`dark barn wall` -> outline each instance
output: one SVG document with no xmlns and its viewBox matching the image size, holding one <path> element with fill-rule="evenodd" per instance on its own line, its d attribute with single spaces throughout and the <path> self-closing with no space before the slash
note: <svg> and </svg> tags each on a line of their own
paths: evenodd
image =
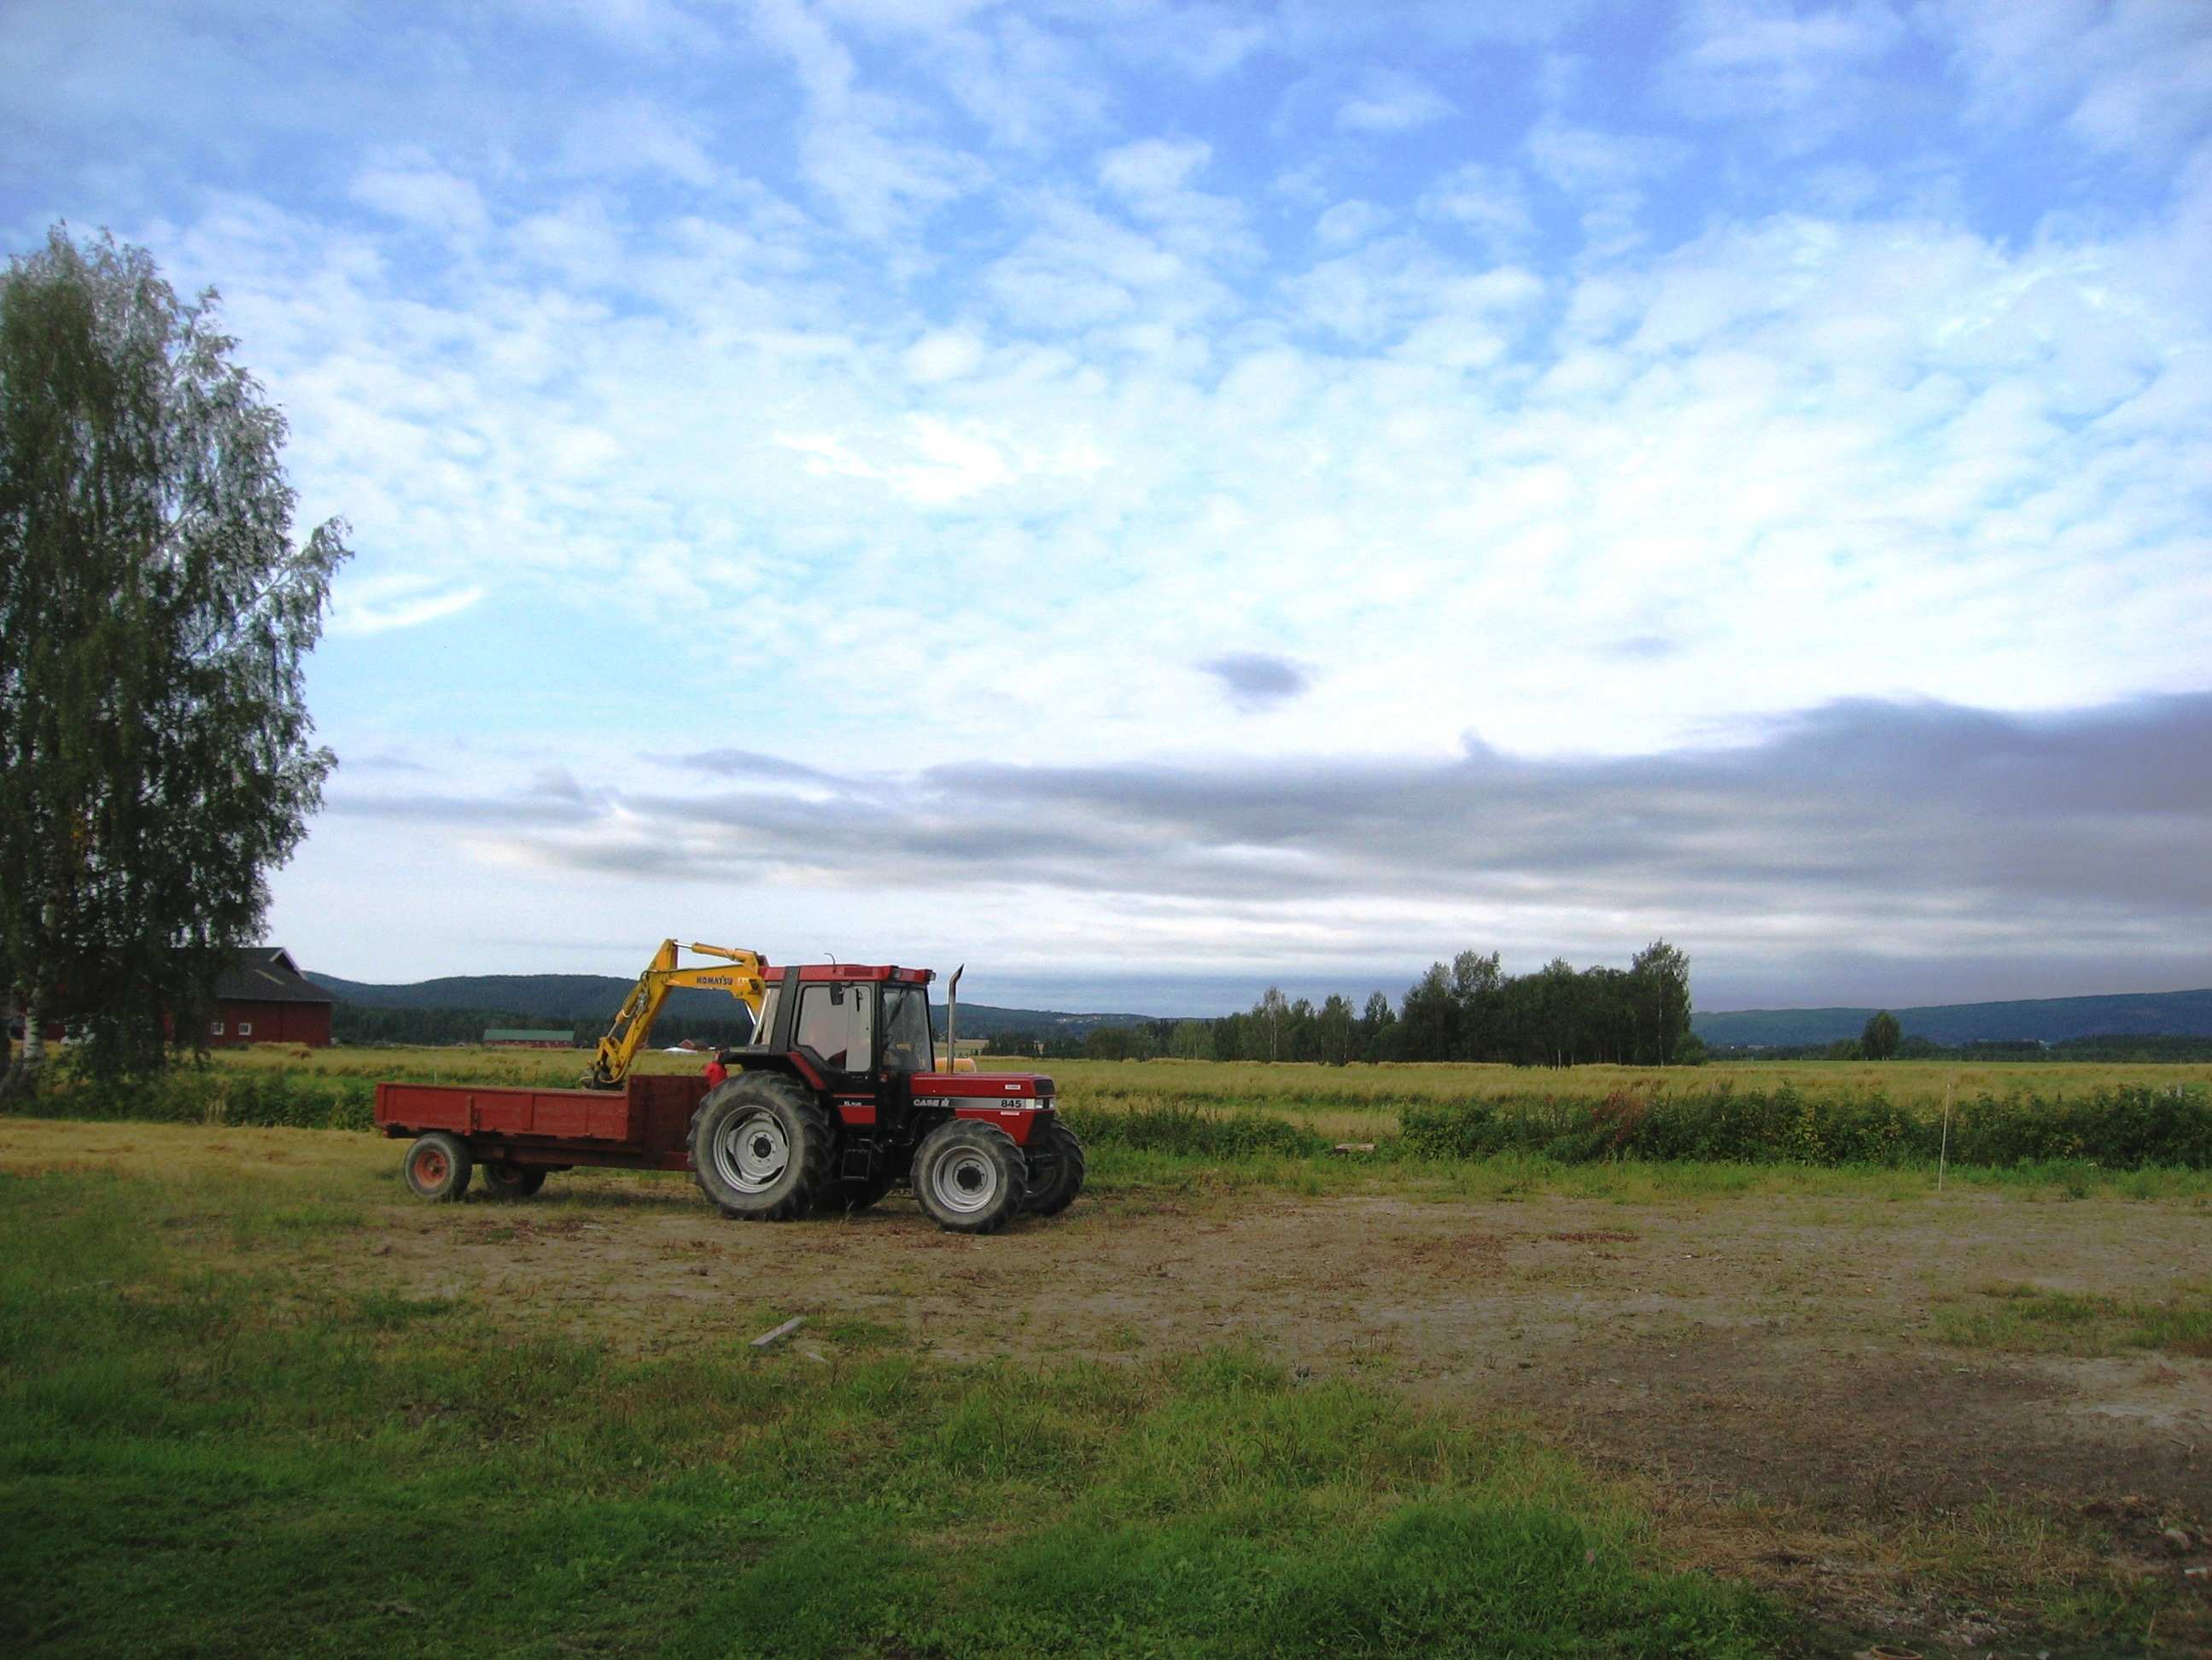
<svg viewBox="0 0 2212 1660">
<path fill-rule="evenodd" d="M 329 1004 L 222 1000 L 214 1018 L 225 1028 L 221 1035 L 210 1033 L 206 1040 L 212 1046 L 229 1046 L 250 1043 L 289 1043 L 325 1048 L 331 1044 L 331 1007 Z M 241 1037 L 237 1031 L 241 1021 L 252 1026 L 251 1035 Z"/>
</svg>

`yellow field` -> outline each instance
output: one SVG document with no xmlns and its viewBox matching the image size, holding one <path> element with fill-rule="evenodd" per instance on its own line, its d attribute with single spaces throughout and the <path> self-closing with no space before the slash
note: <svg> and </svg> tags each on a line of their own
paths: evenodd
<svg viewBox="0 0 2212 1660">
<path fill-rule="evenodd" d="M 1051 1074 L 1065 1093 L 1103 1104 L 1130 1096 L 1249 1104 L 1381 1105 L 1439 1099 L 1500 1098 L 1534 1095 L 1601 1098 L 1619 1089 L 1705 1091 L 1725 1085 L 1743 1090 L 1770 1090 L 1786 1084 L 1808 1093 L 1882 1091 L 1899 1102 L 1940 1103 L 1948 1086 L 1962 1096 L 2021 1091 L 2047 1096 L 2123 1085 L 2212 1085 L 2212 1063 L 1961 1062 L 1936 1061 L 1733 1062 L 1669 1068 L 1590 1065 L 1558 1070 L 1483 1064 L 1409 1063 L 1345 1067 L 1181 1061 L 1113 1061 L 988 1056 L 981 1064 L 988 1071 L 1038 1070 Z M 572 1081 L 589 1067 L 588 1050 L 496 1049 L 479 1046 L 304 1049 L 289 1045 L 258 1045 L 216 1053 L 216 1065 L 307 1070 L 337 1077 L 427 1079 L 433 1071 L 454 1081 L 507 1081 L 555 1085 Z M 706 1056 L 647 1051 L 636 1063 L 647 1073 L 670 1074 L 699 1071 Z"/>
<path fill-rule="evenodd" d="M 2212 1063 L 1967 1063 L 1937 1061 L 1784 1061 L 1664 1068 L 1589 1065 L 1559 1070 L 1458 1063 L 1412 1063 L 1348 1067 L 1160 1060 L 1146 1061 L 1024 1061 L 992 1056 L 983 1063 L 992 1070 L 1033 1067 L 1052 1073 L 1065 1092 L 1104 1103 L 1126 1095 L 1285 1104 L 1380 1105 L 1440 1099 L 1499 1098 L 1534 1095 L 1601 1098 L 1621 1089 L 1703 1092 L 1722 1085 L 1765 1091 L 1786 1084 L 1808 1094 L 1881 1092 L 1900 1103 L 1940 1103 L 1948 1086 L 1962 1096 L 2029 1091 L 2047 1097 L 2125 1085 L 2212 1085 Z"/>
</svg>

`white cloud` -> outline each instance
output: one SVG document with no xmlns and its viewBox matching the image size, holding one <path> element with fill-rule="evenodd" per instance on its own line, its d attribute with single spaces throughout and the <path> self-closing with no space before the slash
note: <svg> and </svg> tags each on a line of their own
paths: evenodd
<svg viewBox="0 0 2212 1660">
<path fill-rule="evenodd" d="M 925 385 L 960 379 L 973 374 L 983 360 L 983 344 L 973 335 L 961 331 L 933 331 L 921 337 L 905 351 L 902 360 L 909 378 Z"/>
<path fill-rule="evenodd" d="M 336 636 L 367 636 L 416 627 L 457 616 L 481 601 L 486 590 L 476 585 L 437 589 L 429 578 L 410 574 L 393 574 L 380 577 L 345 578 L 340 582 L 329 629 Z"/>
<path fill-rule="evenodd" d="M 1767 132 L 1794 149 L 1817 143 L 1849 121 L 1866 115 L 1878 92 L 1867 71 L 1908 38 L 1905 21 L 1886 0 L 1860 0 L 1807 10 L 1775 0 L 1697 0 L 1681 20 L 1677 50 L 1661 72 L 1660 85 L 1676 106 L 1704 119 L 1754 118 L 1771 122 Z"/>
<path fill-rule="evenodd" d="M 395 161 L 364 169 L 353 179 L 349 192 L 356 201 L 418 228 L 449 237 L 471 238 L 483 234 L 489 219 L 480 192 L 473 183 L 423 161 Z"/>
<path fill-rule="evenodd" d="M 1399 71 L 1376 70 L 1364 77 L 1358 91 L 1339 106 L 1334 122 L 1340 131 L 1366 134 L 1398 134 L 1430 125 L 1455 113 L 1455 106 L 1426 82 Z"/>
<path fill-rule="evenodd" d="M 1211 146 L 1200 141 L 1148 139 L 1111 150 L 1100 158 L 1098 171 L 1101 184 L 1115 194 L 1138 203 L 1152 200 L 1182 190 L 1194 174 L 1203 167 L 1211 155 Z"/>
<path fill-rule="evenodd" d="M 1345 246 L 1367 240 L 1391 221 L 1390 213 L 1370 202 L 1356 198 L 1336 203 L 1321 215 L 1314 224 L 1316 240 L 1328 246 Z"/>
<path fill-rule="evenodd" d="M 1995 128 L 2012 128 L 2060 114 L 2076 137 L 2100 149 L 2164 161 L 2212 129 L 2212 112 L 2203 89 L 2212 83 L 2212 10 L 2191 0 L 2050 0 L 2032 6 L 2007 0 L 1941 0 L 1926 11 L 1930 22 L 1949 44 L 1971 93 L 1969 112 Z"/>
<path fill-rule="evenodd" d="M 1532 168 L 1579 206 L 1585 239 L 1595 252 L 1620 254 L 1640 241 L 1639 224 L 1649 187 L 1682 167 L 1688 158 L 1686 145 L 1656 134 L 1613 132 L 1571 123 L 1548 113 L 1531 128 L 1523 146 Z"/>
<path fill-rule="evenodd" d="M 1525 186 L 1516 170 L 1476 162 L 1465 163 L 1436 179 L 1421 195 L 1417 209 L 1424 216 L 1456 224 L 1493 246 L 1509 246 L 1527 238 L 1534 228 Z"/>
<path fill-rule="evenodd" d="M 647 99 L 625 99 L 575 112 L 562 146 L 567 170 L 583 176 L 613 177 L 659 173 L 696 188 L 714 184 L 718 173 L 703 144 L 700 122 L 661 108 Z"/>
<path fill-rule="evenodd" d="M 927 115 L 902 99 L 862 87 L 852 54 L 801 0 L 759 0 L 754 16 L 761 36 L 787 55 L 809 106 L 799 131 L 803 172 L 812 187 L 836 205 L 849 229 L 871 240 L 890 239 L 975 186 L 981 174 L 973 160 L 927 136 Z"/>
</svg>

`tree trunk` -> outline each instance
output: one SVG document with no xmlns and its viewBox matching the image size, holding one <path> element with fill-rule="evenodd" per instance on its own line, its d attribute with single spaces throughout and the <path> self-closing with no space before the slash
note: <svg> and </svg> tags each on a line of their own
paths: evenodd
<svg viewBox="0 0 2212 1660">
<path fill-rule="evenodd" d="M 36 1093 L 46 1063 L 46 1049 L 43 1031 L 45 1011 L 43 996 L 34 989 L 25 992 L 21 1000 L 23 1010 L 24 1037 L 21 1055 L 13 1059 L 4 1076 L 0 1078 L 0 1104 L 10 1104 L 30 1099 Z"/>
</svg>

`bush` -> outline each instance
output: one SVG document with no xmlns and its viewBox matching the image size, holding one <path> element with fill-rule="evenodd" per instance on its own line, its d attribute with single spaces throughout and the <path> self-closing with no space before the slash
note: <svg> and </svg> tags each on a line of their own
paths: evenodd
<svg viewBox="0 0 2212 1660">
<path fill-rule="evenodd" d="M 253 1071 L 214 1067 L 178 1066 L 149 1076 L 108 1082 L 64 1075 L 32 1107 L 40 1116 L 70 1118 L 368 1131 L 373 1128 L 374 1085 L 368 1080 L 283 1070 Z"/>
<path fill-rule="evenodd" d="M 1124 1147 L 1138 1151 L 1190 1154 L 1228 1160 L 1242 1160 L 1265 1156 L 1303 1158 L 1325 1155 L 1333 1145 L 1317 1133 L 1275 1116 L 1253 1111 L 1221 1115 L 1205 1114 L 1194 1107 L 1171 1104 L 1118 1111 L 1064 1107 L 1060 1114 L 1087 1146 Z"/>
<path fill-rule="evenodd" d="M 1800 1164 L 1933 1164 L 1943 1140 L 1941 1112 L 1899 1106 L 1881 1094 L 1809 1096 L 1786 1085 L 1765 1092 L 1728 1089 L 1648 1097 L 1621 1091 L 1597 1103 L 1559 1098 L 1437 1103 L 1402 1110 L 1403 1152 L 1419 1158 L 1475 1158 L 1517 1151 L 1571 1163 L 1611 1158 Z M 2135 1085 L 2101 1089 L 2072 1098 L 2014 1093 L 2000 1099 L 1984 1092 L 1958 1106 L 1953 1119 L 1949 1156 L 1954 1163 L 2002 1168 L 2056 1161 L 2082 1161 L 2116 1170 L 2164 1165 L 2212 1169 L 2212 1101 L 2202 1087 Z"/>
</svg>

